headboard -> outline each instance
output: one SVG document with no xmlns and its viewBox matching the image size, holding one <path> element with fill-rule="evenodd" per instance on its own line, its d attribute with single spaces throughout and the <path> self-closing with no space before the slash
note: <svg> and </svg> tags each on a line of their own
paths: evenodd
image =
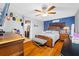
<svg viewBox="0 0 79 59">
<path fill-rule="evenodd" d="M 50 24 L 48 28 L 48 30 L 59 30 L 63 28 L 64 26 L 65 28 L 65 23 L 64 22 L 60 23 L 62 22 L 58 22 L 56 23 Z"/>
</svg>

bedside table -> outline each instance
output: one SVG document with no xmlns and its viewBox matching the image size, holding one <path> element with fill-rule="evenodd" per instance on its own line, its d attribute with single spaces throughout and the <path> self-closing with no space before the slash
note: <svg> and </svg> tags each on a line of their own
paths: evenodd
<svg viewBox="0 0 79 59">
<path fill-rule="evenodd" d="M 60 40 L 62 40 L 69 39 L 69 35 L 67 34 L 60 34 Z"/>
</svg>

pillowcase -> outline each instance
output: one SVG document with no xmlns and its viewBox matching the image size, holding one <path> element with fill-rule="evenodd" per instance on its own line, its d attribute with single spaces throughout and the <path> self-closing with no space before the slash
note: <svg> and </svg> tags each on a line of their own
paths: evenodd
<svg viewBox="0 0 79 59">
<path fill-rule="evenodd" d="M 40 44 L 40 45 L 44 45 L 47 41 L 48 40 L 37 38 L 33 38 L 32 40 Z"/>
</svg>

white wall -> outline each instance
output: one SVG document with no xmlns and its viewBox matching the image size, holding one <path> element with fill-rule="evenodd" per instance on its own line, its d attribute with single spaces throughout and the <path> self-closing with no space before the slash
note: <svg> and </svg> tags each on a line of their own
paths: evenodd
<svg viewBox="0 0 79 59">
<path fill-rule="evenodd" d="M 23 27 L 22 27 L 20 22 L 13 21 L 12 19 L 9 21 L 5 19 L 3 27 L 3 30 L 6 32 L 12 32 L 13 29 L 19 29 L 20 30 L 20 34 L 24 35 L 22 34 L 24 34 Z"/>
<path fill-rule="evenodd" d="M 36 34 L 37 35 L 40 34 L 43 32 L 43 27 L 44 29 L 43 25 L 43 21 L 35 20 L 31 20 L 31 25 L 30 34 L 30 38 L 34 38 Z M 11 20 L 9 21 L 5 19 L 5 21 L 3 27 L 0 28 L 4 28 L 2 29 L 6 32 L 11 32 L 14 28 L 19 29 L 20 29 L 21 34 L 24 34 L 24 30 L 23 27 L 22 27 L 20 22 L 16 23 L 18 22 Z M 33 25 L 38 25 L 36 27 Z"/>
<path fill-rule="evenodd" d="M 78 33 L 79 33 L 79 10 L 78 10 L 75 16 L 75 32 Z"/>
<path fill-rule="evenodd" d="M 43 26 L 43 21 L 39 21 L 38 19 L 36 20 L 32 20 L 31 23 L 30 36 L 30 38 L 34 38 L 36 34 L 37 35 L 39 34 L 42 33 L 44 27 Z M 36 25 L 38 26 L 33 26 Z"/>
</svg>

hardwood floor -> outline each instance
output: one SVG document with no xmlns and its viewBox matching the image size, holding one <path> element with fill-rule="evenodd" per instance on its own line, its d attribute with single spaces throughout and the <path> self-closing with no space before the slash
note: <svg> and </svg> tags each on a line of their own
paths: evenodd
<svg viewBox="0 0 79 59">
<path fill-rule="evenodd" d="M 24 45 L 24 56 L 59 56 L 61 53 L 62 48 L 63 44 L 63 42 L 59 40 L 55 45 L 54 48 L 52 48 L 45 46 L 39 46 L 35 45 L 32 41 L 25 42 Z"/>
<path fill-rule="evenodd" d="M 55 56 L 59 56 L 61 53 L 62 48 L 63 44 L 63 42 L 59 40 L 55 45 L 53 49 L 52 55 Z"/>
</svg>

